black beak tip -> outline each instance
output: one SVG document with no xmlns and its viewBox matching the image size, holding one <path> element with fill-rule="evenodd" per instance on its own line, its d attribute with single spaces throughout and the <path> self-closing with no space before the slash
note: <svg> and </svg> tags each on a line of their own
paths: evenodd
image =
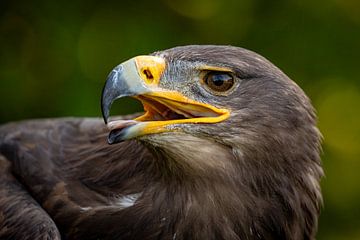
<svg viewBox="0 0 360 240">
<path fill-rule="evenodd" d="M 116 129 L 111 131 L 108 137 L 108 144 L 112 145 L 113 144 L 122 142 L 125 140 L 123 139 L 124 133 L 123 134 L 122 129 Z"/>
<path fill-rule="evenodd" d="M 107 140 L 108 144 L 110 145 L 114 144 L 114 140 L 110 138 L 110 135 Z"/>
</svg>

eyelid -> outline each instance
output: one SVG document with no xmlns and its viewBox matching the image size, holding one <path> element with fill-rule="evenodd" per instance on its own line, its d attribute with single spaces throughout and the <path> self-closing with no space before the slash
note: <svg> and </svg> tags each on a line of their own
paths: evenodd
<svg viewBox="0 0 360 240">
<path fill-rule="evenodd" d="M 233 70 L 227 67 L 222 67 L 207 65 L 203 65 L 196 68 L 199 72 L 200 70 L 200 83 L 203 84 L 204 84 L 204 79 L 206 75 L 212 72 L 225 73 L 227 73 L 233 76 L 234 78 L 234 80 L 236 80 L 236 76 L 235 72 L 231 71 Z"/>
<path fill-rule="evenodd" d="M 218 72 L 233 73 L 233 71 L 229 68 L 225 67 L 221 67 L 215 66 L 203 65 L 205 66 L 199 66 L 197 69 L 201 71 L 214 71 Z"/>
</svg>

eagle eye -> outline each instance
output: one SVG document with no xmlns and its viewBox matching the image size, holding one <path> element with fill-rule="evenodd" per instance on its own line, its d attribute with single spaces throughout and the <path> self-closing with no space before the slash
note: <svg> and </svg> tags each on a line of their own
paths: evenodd
<svg viewBox="0 0 360 240">
<path fill-rule="evenodd" d="M 204 79 L 204 82 L 209 90 L 210 90 L 216 93 L 222 93 L 226 92 L 232 88 L 234 84 L 234 78 L 230 73 L 224 72 L 216 72 L 212 71 L 212 72 L 207 73 Z"/>
</svg>

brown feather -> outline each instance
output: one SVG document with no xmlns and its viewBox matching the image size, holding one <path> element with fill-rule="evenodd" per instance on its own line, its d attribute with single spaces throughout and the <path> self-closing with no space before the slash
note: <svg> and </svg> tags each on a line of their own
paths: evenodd
<svg viewBox="0 0 360 240">
<path fill-rule="evenodd" d="M 315 125 L 316 119 L 313 108 L 305 94 L 278 69 L 265 59 L 247 50 L 225 46 L 187 46 L 156 53 L 165 57 L 171 66 L 164 74 L 163 87 L 174 88 L 174 75 L 191 74 L 182 68 L 200 62 L 232 68 L 242 81 L 238 93 L 232 98 L 211 98 L 233 108 L 232 116 L 227 122 L 211 125 L 186 126 L 183 133 L 155 135 L 143 141 L 129 141 L 109 146 L 106 142 L 107 130 L 100 119 L 79 119 L 75 118 L 38 120 L 7 124 L 0 127 L 0 239 L 11 239 L 15 236 L 20 239 L 60 238 L 59 232 L 64 239 L 225 239 L 314 239 L 322 199 L 319 184 L 322 173 L 319 155 L 320 147 L 320 134 Z M 136 196 L 136 200 L 126 207 L 127 197 Z M 180 90 L 191 92 L 193 85 L 188 84 Z M 177 66 L 176 61 L 184 61 Z"/>
</svg>

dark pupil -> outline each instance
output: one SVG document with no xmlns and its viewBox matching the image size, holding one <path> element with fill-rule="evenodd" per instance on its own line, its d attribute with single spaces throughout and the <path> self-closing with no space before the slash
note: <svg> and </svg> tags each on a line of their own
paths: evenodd
<svg viewBox="0 0 360 240">
<path fill-rule="evenodd" d="M 228 80 L 228 76 L 227 76 L 223 74 L 219 74 L 217 75 L 213 75 L 212 80 L 214 84 L 214 85 L 219 86 L 223 85 L 224 83 L 224 81 Z"/>
</svg>

